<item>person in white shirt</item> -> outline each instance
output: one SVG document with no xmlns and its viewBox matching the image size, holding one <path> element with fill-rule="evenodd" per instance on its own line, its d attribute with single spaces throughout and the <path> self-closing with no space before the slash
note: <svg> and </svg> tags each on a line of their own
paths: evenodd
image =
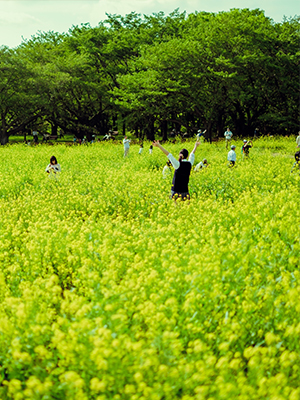
<svg viewBox="0 0 300 400">
<path fill-rule="evenodd" d="M 298 149 L 300 146 L 300 130 L 298 133 L 298 137 L 296 138 L 296 142 Z"/>
<path fill-rule="evenodd" d="M 228 157 L 227 158 L 229 162 L 229 167 L 233 167 L 235 165 L 236 161 L 236 155 L 235 150 L 236 146 L 232 144 L 231 149 L 228 153 Z"/>
<path fill-rule="evenodd" d="M 124 157 L 126 157 L 129 153 L 130 144 L 130 140 L 129 140 L 126 135 L 123 140 L 124 150 Z"/>
<path fill-rule="evenodd" d="M 224 134 L 226 143 L 226 149 L 227 149 L 230 142 L 232 138 L 233 134 L 230 130 L 229 127 L 228 127 Z"/>
<path fill-rule="evenodd" d="M 153 145 L 150 145 L 149 152 L 149 154 L 152 154 L 153 152 Z"/>
<path fill-rule="evenodd" d="M 207 159 L 202 159 L 204 160 L 200 162 L 195 166 L 194 171 L 195 172 L 197 172 L 204 168 L 206 168 L 208 165 Z"/>
<path fill-rule="evenodd" d="M 52 156 L 50 159 L 50 164 L 48 164 L 45 171 L 49 174 L 56 174 L 60 172 L 61 172 L 61 170 L 60 163 L 59 165 L 55 156 Z"/>
<path fill-rule="evenodd" d="M 138 154 L 142 154 L 143 150 L 143 146 L 141 143 Z"/>
<path fill-rule="evenodd" d="M 171 173 L 171 168 L 170 168 L 172 164 L 170 164 L 172 163 L 168 160 L 165 166 L 164 167 L 162 172 L 163 178 L 167 178 Z"/>
<path fill-rule="evenodd" d="M 206 131 L 205 129 L 202 133 L 202 131 L 203 130 L 199 129 L 196 136 L 197 140 L 197 141 L 201 141 L 201 137 L 204 137 L 204 135 Z"/>
<path fill-rule="evenodd" d="M 152 146 L 158 147 L 168 158 L 175 170 L 172 183 L 170 198 L 174 198 L 175 200 L 180 197 L 183 200 L 190 198 L 188 187 L 190 172 L 195 159 L 195 152 L 200 143 L 196 141 L 194 148 L 191 153 L 189 159 L 187 159 L 188 155 L 188 151 L 186 149 L 182 149 L 179 153 L 179 158 L 178 160 L 162 146 L 158 141 L 154 141 Z"/>
</svg>

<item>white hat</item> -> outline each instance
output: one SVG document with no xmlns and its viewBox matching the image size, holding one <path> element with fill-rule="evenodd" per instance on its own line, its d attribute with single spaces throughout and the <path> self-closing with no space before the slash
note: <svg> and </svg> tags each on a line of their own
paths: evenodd
<svg viewBox="0 0 300 400">
<path fill-rule="evenodd" d="M 235 145 L 231 145 L 231 149 L 235 149 L 237 147 Z"/>
<path fill-rule="evenodd" d="M 246 143 L 247 141 L 248 140 L 244 139 L 243 142 Z"/>
</svg>

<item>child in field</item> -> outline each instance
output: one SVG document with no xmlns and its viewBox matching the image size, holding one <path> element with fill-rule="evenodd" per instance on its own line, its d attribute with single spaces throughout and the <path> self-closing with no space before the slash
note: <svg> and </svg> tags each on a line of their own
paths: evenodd
<svg viewBox="0 0 300 400">
<path fill-rule="evenodd" d="M 292 173 L 294 169 L 294 168 L 298 166 L 298 170 L 300 171 L 300 151 L 297 151 L 295 154 L 295 161 L 292 167 L 291 172 Z"/>
<path fill-rule="evenodd" d="M 235 150 L 236 146 L 232 144 L 231 149 L 228 153 L 228 157 L 227 158 L 229 162 L 229 167 L 233 167 L 235 165 L 236 161 L 236 155 Z"/>
<path fill-rule="evenodd" d="M 139 153 L 137 154 L 142 154 L 143 150 L 143 144 L 141 144 L 139 149 Z"/>
<path fill-rule="evenodd" d="M 153 150 L 153 145 L 150 145 L 149 152 L 149 154 L 152 154 Z"/>
<path fill-rule="evenodd" d="M 197 172 L 204 168 L 206 168 L 208 165 L 207 159 L 202 159 L 204 160 L 200 162 L 195 166 L 194 171 L 195 172 Z"/>
<path fill-rule="evenodd" d="M 162 174 L 163 174 L 163 178 L 167 178 L 171 173 L 171 168 L 170 168 L 172 164 L 170 164 L 172 163 L 168 160 L 166 164 L 163 169 Z"/>
<path fill-rule="evenodd" d="M 188 151 L 186 149 L 182 149 L 179 153 L 179 158 L 177 161 L 174 156 L 165 149 L 158 141 L 154 141 L 152 146 L 158 147 L 168 158 L 175 170 L 172 183 L 170 198 L 174 198 L 175 200 L 179 197 L 184 200 L 190 198 L 188 187 L 190 172 L 195 159 L 195 152 L 200 143 L 196 141 L 194 148 L 191 153 L 189 159 L 187 159 L 188 155 Z"/>
<path fill-rule="evenodd" d="M 245 138 L 243 141 L 243 147 L 242 145 L 241 151 L 242 155 L 247 157 L 249 156 L 249 152 L 250 148 L 254 147 L 253 146 L 253 144 L 251 140 L 247 141 Z"/>
<path fill-rule="evenodd" d="M 47 166 L 45 171 L 49 174 L 56 174 L 60 172 L 61 172 L 61 170 L 60 163 L 59 165 L 55 156 L 52 156 L 50 159 L 50 164 Z"/>
</svg>

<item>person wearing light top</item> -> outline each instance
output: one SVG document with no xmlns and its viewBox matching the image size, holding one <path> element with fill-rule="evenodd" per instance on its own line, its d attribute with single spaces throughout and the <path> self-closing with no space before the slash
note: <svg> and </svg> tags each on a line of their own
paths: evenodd
<svg viewBox="0 0 300 400">
<path fill-rule="evenodd" d="M 143 144 L 141 144 L 139 150 L 138 154 L 140 154 L 141 155 L 143 151 Z"/>
<path fill-rule="evenodd" d="M 167 178 L 171 173 L 171 168 L 170 168 L 172 164 L 170 164 L 172 163 L 168 160 L 165 166 L 164 167 L 162 172 L 163 178 Z"/>
<path fill-rule="evenodd" d="M 298 149 L 300 146 L 300 130 L 298 133 L 298 137 L 296 138 L 296 142 Z"/>
<path fill-rule="evenodd" d="M 190 198 L 188 187 L 189 180 L 191 169 L 195 159 L 195 152 L 200 143 L 196 142 L 194 147 L 190 155 L 189 159 L 187 159 L 188 155 L 188 151 L 186 149 L 182 149 L 179 153 L 179 158 L 178 160 L 162 146 L 158 141 L 154 141 L 152 146 L 158 147 L 168 158 L 175 170 L 172 183 L 170 198 L 174 198 L 175 200 L 179 197 L 184 200 Z"/>
<path fill-rule="evenodd" d="M 229 128 L 230 127 L 228 127 L 224 134 L 226 143 L 226 149 L 227 149 L 229 144 L 231 140 L 233 135 Z"/>
<path fill-rule="evenodd" d="M 235 165 L 236 159 L 236 155 L 235 150 L 236 146 L 232 144 L 231 149 L 228 153 L 228 157 L 227 158 L 229 162 L 229 167 L 233 167 Z"/>
<path fill-rule="evenodd" d="M 50 159 L 50 164 L 47 165 L 45 172 L 47 172 L 49 174 L 56 174 L 62 171 L 61 170 L 60 163 L 59 165 L 55 156 L 52 156 Z"/>
<path fill-rule="evenodd" d="M 129 140 L 126 135 L 123 140 L 124 150 L 124 157 L 126 157 L 129 153 L 130 144 L 130 140 Z"/>
<path fill-rule="evenodd" d="M 150 145 L 149 152 L 149 154 L 152 154 L 153 152 L 153 145 Z"/>
<path fill-rule="evenodd" d="M 200 162 L 195 166 L 194 171 L 195 172 L 197 172 L 204 168 L 206 168 L 208 165 L 207 159 L 202 159 L 204 160 Z"/>
<path fill-rule="evenodd" d="M 202 136 L 203 138 L 206 131 L 205 129 L 202 133 L 202 131 L 203 130 L 199 129 L 196 136 L 198 142 L 199 140 L 200 142 Z"/>
</svg>

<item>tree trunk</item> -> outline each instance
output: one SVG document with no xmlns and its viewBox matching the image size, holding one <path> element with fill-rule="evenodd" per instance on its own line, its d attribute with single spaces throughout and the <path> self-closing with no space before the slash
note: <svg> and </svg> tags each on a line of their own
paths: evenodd
<svg viewBox="0 0 300 400">
<path fill-rule="evenodd" d="M 0 134 L 0 141 L 1 145 L 4 145 L 8 143 L 8 139 L 9 137 L 7 131 L 6 122 L 5 124 L 5 119 L 4 115 L 1 116 L 2 124 L 2 128 Z"/>
<path fill-rule="evenodd" d="M 162 121 L 161 127 L 162 131 L 162 139 L 163 141 L 167 141 L 168 137 L 167 135 L 168 131 L 168 124 L 166 120 Z"/>
</svg>

